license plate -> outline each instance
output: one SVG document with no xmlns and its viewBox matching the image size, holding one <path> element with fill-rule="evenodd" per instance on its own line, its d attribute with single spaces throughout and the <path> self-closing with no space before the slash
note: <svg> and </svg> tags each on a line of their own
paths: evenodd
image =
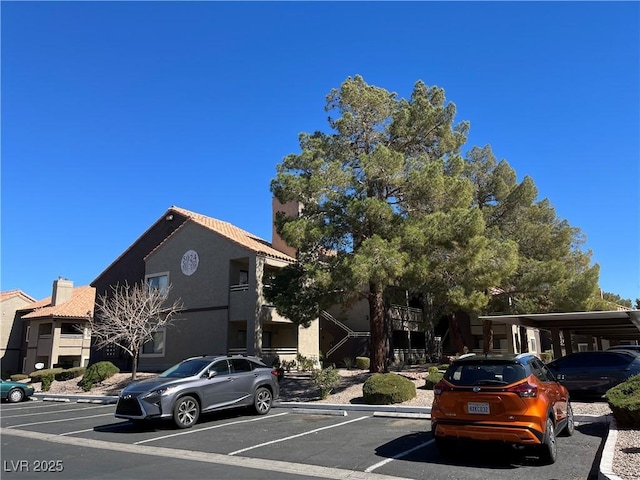
<svg viewBox="0 0 640 480">
<path fill-rule="evenodd" d="M 479 402 L 469 402 L 467 406 L 468 408 L 468 413 L 471 414 L 490 414 L 490 412 L 489 403 Z"/>
</svg>

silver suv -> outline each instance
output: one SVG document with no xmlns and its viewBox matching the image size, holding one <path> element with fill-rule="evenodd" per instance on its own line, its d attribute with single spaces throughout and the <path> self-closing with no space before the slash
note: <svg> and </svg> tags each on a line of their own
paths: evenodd
<svg viewBox="0 0 640 480">
<path fill-rule="evenodd" d="M 189 358 L 170 368 L 157 377 L 135 382 L 127 386 L 121 393 L 118 400 L 115 416 L 136 422 L 149 419 L 164 418 L 172 418 L 179 428 L 189 428 L 196 423 L 201 412 L 207 412 L 243 406 L 253 407 L 258 415 L 267 414 L 270 410 L 274 399 L 278 399 L 279 393 L 277 370 L 268 367 L 256 357 L 219 355 Z"/>
</svg>

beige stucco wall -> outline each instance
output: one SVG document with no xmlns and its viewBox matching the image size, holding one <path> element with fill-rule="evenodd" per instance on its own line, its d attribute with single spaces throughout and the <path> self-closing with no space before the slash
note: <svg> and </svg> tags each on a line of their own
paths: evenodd
<svg viewBox="0 0 640 480">
<path fill-rule="evenodd" d="M 178 315 L 173 325 L 167 329 L 165 336 L 165 352 L 163 356 L 145 355 L 140 356 L 138 367 L 139 371 L 162 371 L 179 362 L 189 357 L 202 355 L 221 354 L 227 353 L 227 345 L 228 325 L 226 311 L 194 312 Z"/>
<path fill-rule="evenodd" d="M 70 319 L 61 320 L 48 318 L 39 320 L 29 320 L 28 325 L 30 326 L 25 359 L 24 373 L 29 374 L 35 370 L 35 364 L 40 361 L 44 361 L 45 365 L 44 368 L 50 368 L 59 363 L 60 357 L 77 357 L 80 366 L 87 366 L 90 355 L 90 336 L 82 333 L 74 334 L 61 334 L 61 323 L 76 323 L 82 325 L 87 323 L 80 320 L 75 321 Z M 52 324 L 51 334 L 39 336 L 39 328 L 41 324 Z"/>
<path fill-rule="evenodd" d="M 369 305 L 367 301 L 363 299 L 352 305 L 349 309 L 345 309 L 339 306 L 335 306 L 327 310 L 330 314 L 350 328 L 355 331 L 364 332 L 368 332 L 370 329 L 369 312 Z"/>
<path fill-rule="evenodd" d="M 287 263 L 259 255 L 197 224 L 187 224 L 173 235 L 159 248 L 146 258 L 146 275 L 167 274 L 172 288 L 169 301 L 180 298 L 186 311 L 180 314 L 175 325 L 166 332 L 165 356 L 140 356 L 139 369 L 162 370 L 189 356 L 216 353 L 226 353 L 230 347 L 228 343 L 230 330 L 236 331 L 240 324 L 246 331 L 246 354 L 261 356 L 263 321 L 284 321 L 281 317 L 268 314 L 262 294 L 262 274 L 266 267 L 282 268 Z M 197 251 L 199 260 L 198 267 L 192 275 L 184 275 L 181 269 L 182 256 L 189 250 Z M 316 322 L 314 334 L 306 333 L 305 351 L 318 355 L 318 335 Z M 232 292 L 230 286 L 238 284 L 239 270 L 248 270 L 248 282 L 245 287 L 235 288 Z M 235 322 L 230 329 L 229 321 Z"/>
<path fill-rule="evenodd" d="M 314 361 L 318 361 L 319 349 L 319 320 L 317 319 L 312 322 L 310 326 L 306 328 L 302 327 L 298 327 L 298 353 L 306 357 L 314 359 Z"/>
<path fill-rule="evenodd" d="M 25 326 L 22 320 L 16 316 L 17 310 L 28 306 L 31 302 L 20 296 L 15 296 L 0 303 L 0 355 L 3 372 L 17 373 L 22 371 L 22 355 L 21 350 L 23 345 Z"/>
</svg>

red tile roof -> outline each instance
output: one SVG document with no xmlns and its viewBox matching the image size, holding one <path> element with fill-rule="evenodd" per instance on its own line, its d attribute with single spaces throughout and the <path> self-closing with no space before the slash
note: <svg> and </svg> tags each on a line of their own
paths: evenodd
<svg viewBox="0 0 640 480">
<path fill-rule="evenodd" d="M 51 305 L 51 296 L 36 302 L 21 310 L 34 310 L 21 318 L 28 319 L 51 317 L 86 318 L 89 311 L 93 316 L 95 300 L 95 288 L 90 286 L 73 287 L 71 299 L 61 304 L 55 306 Z"/>
<path fill-rule="evenodd" d="M 180 230 L 190 221 L 206 228 L 236 243 L 256 253 L 263 254 L 267 256 L 287 261 L 295 261 L 295 259 L 284 253 L 273 248 L 270 243 L 263 239 L 229 223 L 209 217 L 174 206 L 172 206 L 167 213 L 173 211 L 189 218 L 190 219 L 178 228 L 154 249 L 148 254 L 151 255 L 173 235 Z"/>
<path fill-rule="evenodd" d="M 16 289 L 15 290 L 11 290 L 3 292 L 0 292 L 0 302 L 8 300 L 15 297 L 20 296 L 24 298 L 26 300 L 31 302 L 35 302 L 36 300 L 22 291 L 23 290 Z"/>
</svg>

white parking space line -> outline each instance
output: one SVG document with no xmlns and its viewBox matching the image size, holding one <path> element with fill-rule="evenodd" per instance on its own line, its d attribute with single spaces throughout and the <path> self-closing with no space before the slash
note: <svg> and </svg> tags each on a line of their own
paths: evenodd
<svg viewBox="0 0 640 480">
<path fill-rule="evenodd" d="M 418 445 L 410 449 L 400 453 L 392 457 L 377 463 L 371 466 L 364 470 L 366 474 L 372 472 L 378 468 L 387 464 L 394 460 L 396 460 L 408 455 L 415 451 L 424 447 L 434 442 L 434 440 L 432 439 L 428 441 Z"/>
<path fill-rule="evenodd" d="M 361 417 L 355 419 L 340 423 L 323 427 L 309 431 L 279 439 L 274 440 L 232 452 L 227 455 L 233 456 L 241 453 L 254 449 L 297 438 L 328 429 L 334 428 L 355 422 L 368 418 L 372 418 L 370 415 Z"/>
<path fill-rule="evenodd" d="M 288 414 L 288 412 L 282 413 L 266 416 L 245 420 L 236 421 L 218 425 L 202 428 L 184 431 L 159 437 L 149 439 L 136 442 L 133 444 L 137 445 L 173 437 L 182 435 L 199 433 L 200 432 L 224 427 L 234 425 L 264 420 L 271 418 L 277 417 Z"/>
<path fill-rule="evenodd" d="M 368 473 L 352 470 L 273 460 L 266 461 L 260 458 L 242 457 L 231 457 L 227 455 L 174 448 L 169 448 L 135 445 L 82 438 L 70 437 L 61 438 L 57 435 L 44 434 L 37 432 L 17 430 L 8 430 L 0 428 L 0 436 L 8 435 L 85 448 L 97 449 L 103 452 L 112 451 L 126 454 L 143 455 L 231 466 L 235 468 L 245 468 L 266 471 L 265 478 L 278 478 L 277 473 L 300 476 L 304 478 L 318 478 L 326 480 L 409 480 L 388 475 L 373 473 Z"/>
<path fill-rule="evenodd" d="M 83 410 L 88 410 L 97 408 L 114 407 L 111 405 L 97 405 L 99 406 L 82 407 L 64 410 L 57 410 L 53 412 L 49 411 L 45 412 L 33 413 L 13 415 L 3 415 L 3 418 L 15 418 L 28 416 L 45 415 L 49 415 L 52 413 L 76 412 Z"/>
<path fill-rule="evenodd" d="M 70 432 L 67 432 L 59 434 L 61 436 L 65 436 L 72 435 L 76 434 L 81 433 L 91 432 L 95 430 L 94 428 L 89 428 L 91 429 L 87 429 Z"/>
<path fill-rule="evenodd" d="M 113 413 L 109 413 L 105 414 L 102 414 L 87 416 L 70 418 L 54 420 L 35 422 L 24 424 L 14 425 L 3 428 L 12 429 L 22 427 L 35 425 L 39 425 L 51 423 L 55 423 L 73 421 L 82 419 L 93 418 L 104 416 L 113 416 Z"/>
<path fill-rule="evenodd" d="M 51 409 L 59 406 L 60 405 L 53 402 L 40 402 L 34 401 L 32 405 L 26 405 L 18 407 L 13 407 L 3 406 L 2 409 L 7 412 L 16 410 L 35 409 L 43 408 L 47 408 Z"/>
</svg>

